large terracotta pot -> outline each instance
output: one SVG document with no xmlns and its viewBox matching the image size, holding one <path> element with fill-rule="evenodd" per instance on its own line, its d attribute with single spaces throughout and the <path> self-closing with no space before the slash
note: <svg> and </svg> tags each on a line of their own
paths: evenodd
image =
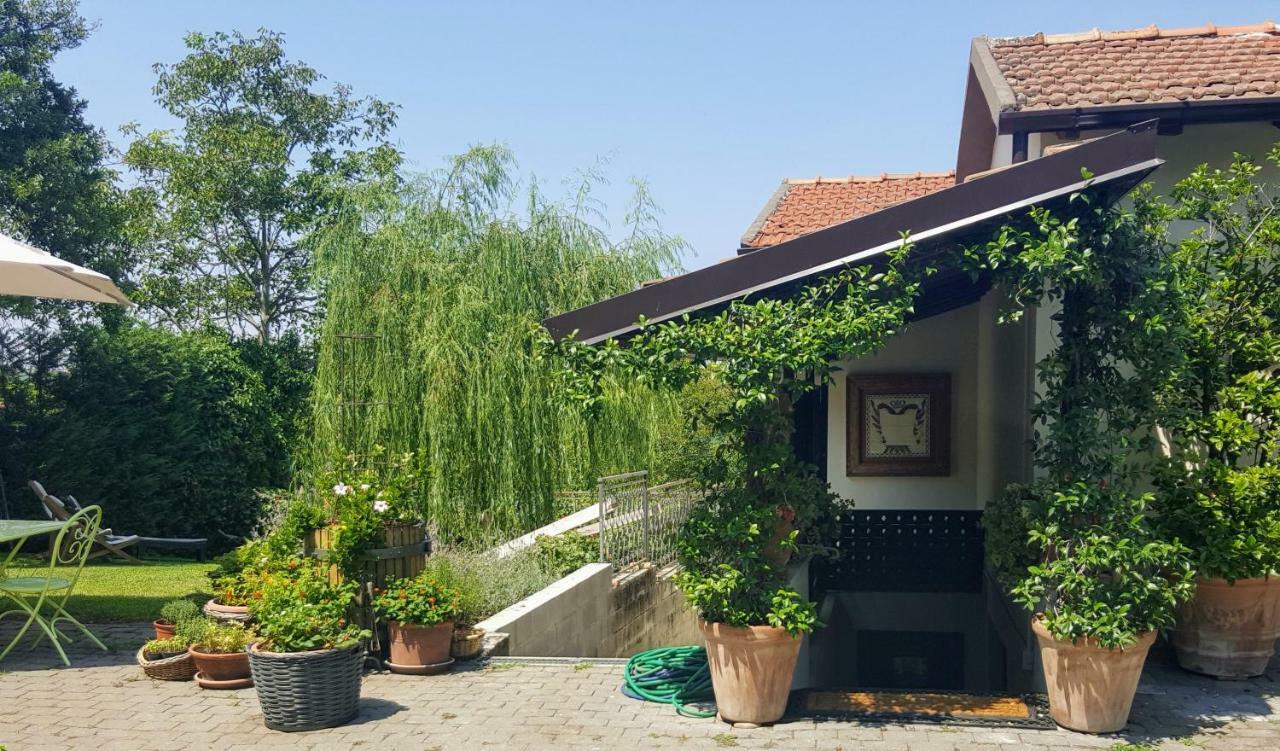
<svg viewBox="0 0 1280 751">
<path fill-rule="evenodd" d="M 446 622 L 433 626 L 420 626 L 389 621 L 387 625 L 390 655 L 387 666 L 394 672 L 421 674 L 421 669 L 447 665 L 451 660 L 450 654 L 453 631 L 453 622 Z"/>
<path fill-rule="evenodd" d="M 1196 596 L 1179 607 L 1177 625 L 1172 634 L 1172 641 L 1179 664 L 1187 670 L 1225 679 L 1243 679 L 1263 674 L 1274 652 L 1275 642 L 1280 636 L 1280 576 L 1237 580 L 1234 584 L 1218 578 L 1197 578 Z"/>
<path fill-rule="evenodd" d="M 194 645 L 189 648 L 189 652 L 194 660 L 198 671 L 204 677 L 212 681 L 226 681 L 246 679 L 250 677 L 251 672 L 248 652 L 218 653 L 204 651 L 200 645 Z"/>
<path fill-rule="evenodd" d="M 699 625 L 706 642 L 709 666 L 719 715 L 724 722 L 760 724 L 776 722 L 784 715 L 802 638 L 788 634 L 785 629 L 766 626 L 737 627 L 700 621 Z"/>
<path fill-rule="evenodd" d="M 1155 637 L 1154 631 L 1143 634 L 1137 643 L 1121 649 L 1099 647 L 1092 639 L 1080 639 L 1073 642 L 1056 640 L 1037 618 L 1032 624 L 1039 646 L 1049 700 L 1051 717 L 1058 725 L 1071 730 L 1089 733 L 1104 733 L 1120 731 L 1127 724 L 1133 700 L 1147 655 Z"/>
</svg>

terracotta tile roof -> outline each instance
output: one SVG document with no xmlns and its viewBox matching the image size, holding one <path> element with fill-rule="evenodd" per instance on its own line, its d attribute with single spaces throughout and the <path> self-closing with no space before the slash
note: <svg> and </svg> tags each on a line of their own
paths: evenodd
<svg viewBox="0 0 1280 751">
<path fill-rule="evenodd" d="M 786 179 L 760 213 L 756 220 L 742 237 L 743 249 L 752 249 L 777 244 L 826 227 L 881 210 L 891 205 L 928 194 L 955 185 L 955 172 L 885 174 L 869 177 Z"/>
<path fill-rule="evenodd" d="M 1162 29 L 1154 25 L 1141 29 L 1111 32 L 1095 30 L 1081 33 L 1007 38 L 979 38 L 976 48 L 988 50 L 1012 92 L 1013 106 L 1002 105 L 1004 109 L 1029 110 L 1069 107 L 1280 96 L 1280 28 L 1272 21 L 1245 26 Z"/>
</svg>

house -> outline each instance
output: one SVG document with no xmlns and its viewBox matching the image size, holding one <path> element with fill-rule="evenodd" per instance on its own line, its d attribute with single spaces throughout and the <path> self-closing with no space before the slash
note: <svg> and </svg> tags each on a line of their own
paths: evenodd
<svg viewBox="0 0 1280 751">
<path fill-rule="evenodd" d="M 1034 206 L 1062 207 L 1088 171 L 1105 200 L 1115 201 L 1146 179 L 1160 190 L 1201 162 L 1225 166 L 1237 151 L 1261 158 L 1280 136 L 1280 28 L 1270 22 L 1249 26 L 1135 30 L 972 40 L 956 165 L 944 172 L 785 180 L 744 233 L 737 257 L 545 321 L 550 332 L 593 342 L 629 334 L 642 316 L 652 322 L 716 311 L 732 299 L 787 294 L 805 282 L 848 263 L 871 263 L 910 231 L 919 253 L 932 253 L 988 237 L 992 229 Z M 1009 483 L 1032 478 L 1029 412 L 1035 389 L 1033 365 L 1053 346 L 1052 310 L 1032 311 L 1017 325 L 996 325 L 1002 294 L 987 281 L 945 267 L 926 283 L 911 325 L 876 355 L 835 364 L 839 371 L 829 387 L 797 403 L 797 452 L 823 469 L 835 492 L 858 503 L 843 525 L 840 563 L 811 572 L 809 583 L 828 628 L 814 634 L 799 673 L 810 685 L 1022 691 L 1036 681 L 1025 615 L 1010 606 L 983 571 L 980 519 L 984 504 Z"/>
</svg>

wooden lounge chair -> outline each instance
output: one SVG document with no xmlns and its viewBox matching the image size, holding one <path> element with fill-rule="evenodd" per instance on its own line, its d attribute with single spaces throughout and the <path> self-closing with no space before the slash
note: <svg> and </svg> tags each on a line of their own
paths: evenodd
<svg viewBox="0 0 1280 751">
<path fill-rule="evenodd" d="M 145 548 L 162 548 L 192 550 L 203 560 L 204 552 L 208 542 L 206 538 L 161 538 L 114 534 L 111 529 L 100 529 L 95 538 L 95 550 L 91 558 L 111 554 L 135 563 L 137 558 L 125 551 L 126 548 L 134 548 L 134 554 Z M 60 499 L 48 493 L 38 481 L 32 480 L 27 483 L 40 500 L 46 515 L 55 520 L 66 520 L 82 509 L 73 496 L 68 495 L 66 504 Z"/>
</svg>

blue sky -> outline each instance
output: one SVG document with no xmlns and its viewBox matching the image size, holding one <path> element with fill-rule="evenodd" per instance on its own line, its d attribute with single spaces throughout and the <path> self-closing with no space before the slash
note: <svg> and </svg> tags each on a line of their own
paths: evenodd
<svg viewBox="0 0 1280 751">
<path fill-rule="evenodd" d="M 695 268 L 734 254 L 740 235 L 784 176 L 872 174 L 953 168 L 969 45 L 973 36 L 1141 27 L 1153 22 L 1166 27 L 1260 22 L 1278 15 L 1275 0 L 1072 2 L 615 2 L 337 2 L 268 0 L 203 2 L 82 0 L 82 12 L 101 25 L 85 45 L 60 57 L 55 72 L 89 100 L 89 118 L 117 138 L 118 125 L 135 120 L 146 129 L 171 126 L 152 99 L 153 63 L 181 58 L 184 32 L 268 28 L 286 33 L 290 56 L 307 62 L 331 79 L 402 105 L 396 140 L 414 166 L 427 169 L 474 143 L 502 142 L 514 150 L 523 171 L 558 193 L 564 179 L 606 157 L 611 185 L 601 192 L 616 230 L 633 176 L 645 179 L 665 212 L 664 226 L 693 245 L 685 266 Z"/>
</svg>

